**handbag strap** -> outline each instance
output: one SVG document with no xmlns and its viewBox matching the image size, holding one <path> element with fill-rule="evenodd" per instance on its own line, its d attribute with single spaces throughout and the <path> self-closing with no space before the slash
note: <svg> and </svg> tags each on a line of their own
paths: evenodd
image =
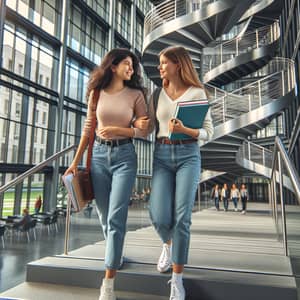
<svg viewBox="0 0 300 300">
<path fill-rule="evenodd" d="M 92 121 L 90 133 L 89 137 L 88 152 L 86 166 L 86 168 L 88 172 L 90 171 L 91 163 L 92 150 L 95 138 L 96 120 L 96 111 L 98 99 L 99 99 L 100 91 L 99 89 L 94 89 L 94 91 L 92 101 L 92 113 L 93 111 L 92 117 Z"/>
</svg>

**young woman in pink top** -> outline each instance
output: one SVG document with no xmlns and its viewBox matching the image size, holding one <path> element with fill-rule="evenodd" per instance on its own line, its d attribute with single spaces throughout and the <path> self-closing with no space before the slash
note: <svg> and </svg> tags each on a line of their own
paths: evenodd
<svg viewBox="0 0 300 300">
<path fill-rule="evenodd" d="M 113 49 L 104 58 L 100 66 L 95 69 L 91 74 L 87 89 L 88 103 L 88 109 L 87 116 L 78 149 L 72 163 L 64 174 L 72 173 L 76 174 L 78 165 L 87 146 L 93 115 L 97 117 L 96 137 L 93 149 L 91 171 L 97 209 L 101 222 L 106 242 L 105 262 L 106 272 L 101 287 L 99 300 L 115 300 L 114 285 L 114 279 L 121 262 L 125 234 L 129 200 L 135 180 L 137 168 L 137 159 L 132 139 L 134 137 L 142 137 L 146 135 L 147 123 L 146 103 L 140 77 L 139 62 L 136 56 L 127 49 Z M 140 118 L 145 120 L 139 129 L 131 126 L 133 121 Z M 95 90 L 99 90 L 100 94 L 97 103 L 93 104 L 93 95 Z"/>
</svg>

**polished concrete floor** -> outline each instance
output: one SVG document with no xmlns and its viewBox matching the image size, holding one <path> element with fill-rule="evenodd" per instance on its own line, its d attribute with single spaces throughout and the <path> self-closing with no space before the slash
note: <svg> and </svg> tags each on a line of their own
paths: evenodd
<svg viewBox="0 0 300 300">
<path fill-rule="evenodd" d="M 214 268 L 228 270 L 240 261 L 237 257 L 246 257 L 242 261 L 246 261 L 237 268 L 249 272 L 255 267 L 255 271 L 275 273 L 283 276 L 290 275 L 284 273 L 280 265 L 276 270 L 276 264 L 281 262 L 278 258 L 283 254 L 282 243 L 277 240 L 274 223 L 271 218 L 268 205 L 251 203 L 249 207 L 249 212 L 245 215 L 232 211 L 226 212 L 222 211 L 218 212 L 211 208 L 193 218 L 191 246 L 191 256 L 190 265 L 200 265 L 204 268 L 210 269 Z M 39 230 L 37 241 L 27 242 L 25 236 L 18 240 L 14 238 L 6 237 L 6 249 L 1 249 L 0 266 L 0 293 L 24 281 L 26 264 L 44 257 L 63 253 L 64 237 L 64 225 L 60 223 L 60 228 L 58 234 L 52 229 L 50 236 L 44 228 Z M 91 218 L 85 217 L 82 213 L 72 215 L 70 245 L 71 255 L 98 258 L 103 256 L 101 245 L 102 235 L 97 215 L 94 210 Z M 131 207 L 129 211 L 128 224 L 128 231 L 134 231 L 140 228 L 145 229 L 128 233 L 124 251 L 127 258 L 139 260 L 142 251 L 144 256 L 140 259 L 145 260 L 144 254 L 152 247 L 159 247 L 159 241 L 156 235 L 149 245 L 145 239 L 148 234 L 153 235 L 151 225 L 148 229 L 150 222 L 147 207 L 143 206 L 139 207 Z M 300 240 L 299 235 L 299 211 L 293 207 L 288 218 L 288 229 L 293 225 L 293 235 L 295 242 Z M 266 267 L 267 260 L 263 259 L 264 264 L 258 265 L 256 261 L 251 262 L 250 255 L 267 255 L 273 262 Z M 153 263 L 152 258 L 156 260 L 160 249 L 155 256 L 149 256 L 149 263 Z M 226 260 L 219 261 L 227 253 Z M 263 270 L 257 270 L 262 266 Z M 136 247 L 138 251 L 133 251 Z"/>
<path fill-rule="evenodd" d="M 0 293 L 25 281 L 26 263 L 34 261 L 43 257 L 60 254 L 64 253 L 64 239 L 65 233 L 64 218 L 59 223 L 59 229 L 58 233 L 53 227 L 48 235 L 48 230 L 40 225 L 37 231 L 37 239 L 35 242 L 32 236 L 29 244 L 25 236 L 18 237 L 14 235 L 5 237 L 5 248 L 3 249 L 0 242 Z M 98 217 L 94 208 L 91 218 L 86 217 L 83 213 L 73 214 L 71 222 L 70 239 L 69 250 L 76 249 L 89 244 L 103 240 L 103 235 L 99 223 Z M 146 208 L 143 204 L 141 207 L 131 207 L 129 211 L 128 220 L 128 230 L 133 230 L 150 225 L 149 215 Z"/>
</svg>

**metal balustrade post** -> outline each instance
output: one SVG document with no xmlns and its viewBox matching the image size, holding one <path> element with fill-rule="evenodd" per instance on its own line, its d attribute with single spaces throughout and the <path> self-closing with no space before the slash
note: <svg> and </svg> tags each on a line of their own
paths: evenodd
<svg viewBox="0 0 300 300">
<path fill-rule="evenodd" d="M 275 219 L 276 229 L 278 233 L 278 217 L 277 212 L 278 214 L 277 203 L 277 199 L 276 182 L 276 171 L 275 169 L 272 180 L 272 186 L 274 199 L 274 203 Z"/>
<path fill-rule="evenodd" d="M 268 191 L 269 199 L 269 203 L 271 207 L 272 213 L 272 217 L 274 220 L 274 207 L 273 200 L 274 200 L 273 198 L 271 185 L 271 181 L 269 181 L 268 184 Z"/>
<path fill-rule="evenodd" d="M 273 35 L 274 28 L 273 24 L 271 27 L 270 34 L 270 41 L 272 44 L 274 37 L 274 33 Z"/>
<path fill-rule="evenodd" d="M 262 153 L 263 155 L 262 154 L 263 158 L 262 156 L 263 161 L 262 162 L 264 166 L 266 165 L 265 160 L 265 153 L 264 148 Z"/>
<path fill-rule="evenodd" d="M 223 61 L 223 46 L 221 43 L 220 48 L 220 62 L 222 65 Z"/>
<path fill-rule="evenodd" d="M 260 47 L 259 46 L 259 39 L 258 30 L 256 30 L 256 48 Z"/>
<path fill-rule="evenodd" d="M 236 56 L 238 56 L 239 52 L 238 42 L 238 38 L 236 38 Z"/>
<path fill-rule="evenodd" d="M 284 72 L 282 69 L 281 73 L 282 81 L 282 96 L 286 95 L 285 94 L 285 85 L 284 76 Z"/>
<path fill-rule="evenodd" d="M 251 159 L 251 151 L 250 144 L 248 141 L 248 154 L 249 162 Z"/>
<path fill-rule="evenodd" d="M 291 75 L 290 77 L 290 69 L 289 67 L 287 71 L 288 81 L 288 93 L 291 89 L 290 80 Z"/>
<path fill-rule="evenodd" d="M 283 198 L 283 175 L 282 162 L 279 150 L 277 154 L 278 156 L 278 164 L 280 191 L 279 189 L 280 195 L 281 210 L 282 222 L 283 239 L 284 255 L 287 256 L 288 256 L 287 237 L 286 222 L 285 203 L 284 199 Z"/>
<path fill-rule="evenodd" d="M 262 105 L 262 101 L 261 90 L 261 82 L 259 79 L 258 84 L 258 91 L 259 103 L 259 107 L 263 106 Z"/>
<path fill-rule="evenodd" d="M 226 122 L 225 111 L 226 107 L 225 109 L 225 96 L 222 97 L 223 101 L 223 122 L 225 123 Z"/>
<path fill-rule="evenodd" d="M 248 100 L 249 110 L 248 110 L 250 113 L 251 109 L 251 94 L 248 94 Z"/>
<path fill-rule="evenodd" d="M 64 249 L 64 255 L 68 255 L 69 247 L 69 242 L 70 230 L 71 212 L 71 200 L 69 196 L 67 198 L 67 204 L 66 221 L 65 232 Z"/>
</svg>

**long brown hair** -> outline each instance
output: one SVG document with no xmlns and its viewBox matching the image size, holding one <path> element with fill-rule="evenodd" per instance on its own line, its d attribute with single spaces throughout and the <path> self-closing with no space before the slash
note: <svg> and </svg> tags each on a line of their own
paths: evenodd
<svg viewBox="0 0 300 300">
<path fill-rule="evenodd" d="M 159 57 L 162 55 L 169 59 L 170 60 L 174 63 L 179 65 L 179 75 L 184 84 L 188 86 L 193 86 L 198 87 L 203 89 L 208 97 L 208 94 L 204 86 L 199 79 L 198 75 L 194 67 L 191 59 L 189 55 L 187 50 L 183 47 L 179 46 L 173 46 L 164 49 L 159 53 Z M 163 79 L 163 83 L 162 83 L 164 87 L 168 86 L 169 82 L 167 79 Z"/>
<path fill-rule="evenodd" d="M 111 69 L 112 65 L 118 65 L 121 61 L 127 57 L 131 57 L 133 64 L 133 70 L 134 72 L 130 80 L 124 81 L 124 85 L 134 89 L 137 89 L 142 91 L 145 96 L 146 91 L 142 84 L 142 79 L 140 74 L 140 70 L 139 61 L 136 55 L 129 50 L 124 48 L 115 48 L 107 53 L 103 59 L 101 64 L 97 67 L 91 72 L 87 88 L 87 95 L 86 93 L 87 99 L 90 93 L 93 89 L 98 89 L 100 90 L 106 88 L 110 83 L 113 77 L 113 73 Z"/>
</svg>

